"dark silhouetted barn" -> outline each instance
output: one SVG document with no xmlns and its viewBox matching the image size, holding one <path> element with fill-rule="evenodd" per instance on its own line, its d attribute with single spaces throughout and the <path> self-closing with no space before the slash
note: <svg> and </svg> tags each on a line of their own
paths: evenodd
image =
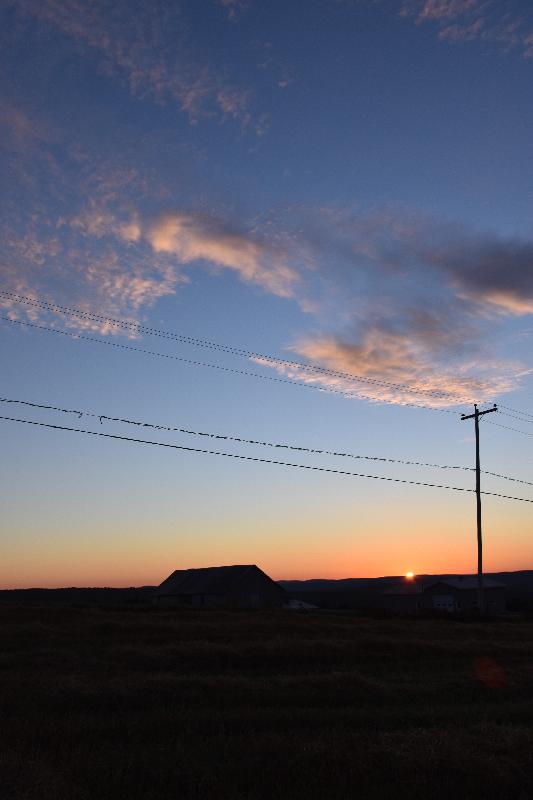
<svg viewBox="0 0 533 800">
<path fill-rule="evenodd" d="M 271 608 L 280 607 L 285 603 L 286 595 L 285 590 L 255 565 L 235 565 L 182 570 L 176 570 L 154 590 L 154 602 L 159 605 L 186 606 L 220 608 Z"/>
</svg>

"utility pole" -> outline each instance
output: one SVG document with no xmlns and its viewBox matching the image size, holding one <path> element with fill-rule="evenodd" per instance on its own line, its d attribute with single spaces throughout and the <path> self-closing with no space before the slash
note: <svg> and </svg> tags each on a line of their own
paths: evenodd
<svg viewBox="0 0 533 800">
<path fill-rule="evenodd" d="M 483 584 L 482 531 L 481 498 L 481 492 L 480 479 L 481 475 L 480 462 L 479 431 L 479 417 L 498 410 L 496 404 L 490 409 L 480 412 L 476 404 L 474 404 L 474 414 L 461 416 L 461 422 L 473 418 L 475 423 L 476 459 L 476 491 L 477 525 L 477 567 L 478 589 L 478 608 L 481 615 L 485 614 L 485 608 Z"/>
</svg>

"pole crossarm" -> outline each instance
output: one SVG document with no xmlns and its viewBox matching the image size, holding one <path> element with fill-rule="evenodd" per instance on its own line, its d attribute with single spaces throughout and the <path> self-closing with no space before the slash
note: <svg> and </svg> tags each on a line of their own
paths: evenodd
<svg viewBox="0 0 533 800">
<path fill-rule="evenodd" d="M 475 418 L 490 413 L 498 411 L 497 405 L 495 403 L 494 406 L 491 408 L 481 412 L 477 410 L 477 406 L 475 406 L 475 410 L 474 414 L 467 415 L 461 414 L 461 421 Z"/>
</svg>

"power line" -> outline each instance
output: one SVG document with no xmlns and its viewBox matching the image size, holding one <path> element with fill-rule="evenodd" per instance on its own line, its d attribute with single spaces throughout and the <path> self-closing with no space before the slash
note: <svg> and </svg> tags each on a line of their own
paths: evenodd
<svg viewBox="0 0 533 800">
<path fill-rule="evenodd" d="M 511 419 L 517 420 L 525 424 L 533 424 L 533 418 L 529 418 L 525 416 L 516 414 L 512 414 L 502 410 L 501 415 L 507 417 Z"/>
<path fill-rule="evenodd" d="M 486 424 L 490 424 L 501 428 L 506 430 L 513 431 L 526 436 L 533 436 L 533 433 L 520 430 L 509 426 L 503 425 L 502 424 L 490 421 L 489 422 L 488 420 Z"/>
<path fill-rule="evenodd" d="M 315 454 L 383 462 L 396 463 L 404 465 L 420 466 L 434 468 L 473 471 L 473 468 L 460 465 L 445 465 L 415 461 L 357 454 L 314 448 L 283 443 L 276 443 L 253 439 L 209 432 L 196 431 L 184 428 L 168 426 L 89 412 L 64 408 L 16 399 L 0 398 L 0 402 L 19 404 L 42 409 L 77 415 L 80 419 L 84 416 L 95 418 L 102 422 L 114 422 L 160 430 L 235 442 L 245 444 L 290 450 Z"/>
<path fill-rule="evenodd" d="M 531 418 L 533 421 L 533 414 L 527 411 L 519 410 L 499 404 L 499 407 L 505 409 L 503 410 L 509 411 L 518 415 Z"/>
<path fill-rule="evenodd" d="M 0 319 L 11 324 L 28 327 L 68 337 L 77 340 L 82 340 L 124 350 L 136 352 L 146 355 L 174 360 L 192 366 L 199 366 L 214 369 L 228 373 L 246 376 L 268 381 L 293 385 L 321 392 L 336 394 L 351 399 L 361 399 L 369 401 L 382 402 L 387 404 L 418 408 L 445 413 L 457 413 L 449 409 L 439 408 L 422 404 L 399 401 L 394 401 L 379 397 L 341 390 L 330 387 L 324 387 L 287 378 L 283 378 L 224 366 L 190 359 L 172 354 L 162 353 L 116 342 L 105 340 L 79 333 L 61 330 L 38 324 L 20 320 L 15 320 L 0 315 Z"/>
<path fill-rule="evenodd" d="M 374 378 L 333 370 L 329 368 L 275 357 L 236 347 L 171 332 L 163 331 L 134 322 L 107 317 L 90 312 L 15 294 L 10 292 L 0 291 L 0 295 L 4 295 L 15 301 L 43 309 L 109 324 L 129 330 L 200 346 L 220 350 L 231 354 L 264 360 L 273 363 L 285 365 L 323 373 L 330 375 L 374 384 L 390 388 L 405 389 L 419 393 L 436 395 L 441 398 L 448 397 L 450 393 L 431 390 L 424 390 L 384 381 Z"/>
<path fill-rule="evenodd" d="M 84 416 L 97 417 L 100 416 L 92 413 L 69 409 L 56 406 L 11 398 L 0 398 L 0 402 L 18 404 L 40 409 L 55 411 L 67 414 L 76 414 L 80 419 Z"/>
<path fill-rule="evenodd" d="M 259 463 L 264 463 L 312 471 L 316 471 L 347 476 L 377 480 L 461 492 L 474 493 L 475 490 L 462 487 L 435 484 L 405 479 L 350 472 L 331 468 L 307 465 L 230 453 L 148 440 L 64 426 L 4 416 L 0 416 L 1 420 L 26 424 L 51 429 L 78 433 L 112 439 L 173 449 L 177 450 L 218 456 Z M 522 498 L 491 492 L 482 492 L 482 494 L 495 497 L 529 503 L 533 503 L 533 499 Z"/>
<path fill-rule="evenodd" d="M 267 355 L 241 348 L 172 332 L 164 331 L 135 322 L 107 317 L 94 313 L 12 293 L 1 289 L 0 294 L 15 302 L 50 311 L 110 325 L 130 331 L 164 338 L 192 345 L 216 350 L 241 357 L 256 359 L 275 365 L 290 367 L 334 377 L 371 384 L 380 387 L 409 392 L 452 402 L 474 402 L 470 397 L 455 397 L 449 392 L 443 390 L 425 389 L 337 370 L 317 365 Z M 486 382 L 479 382 L 479 389 L 489 389 Z"/>
<path fill-rule="evenodd" d="M 482 473 L 493 477 L 503 479 L 508 481 L 520 483 L 526 485 L 533 486 L 533 482 L 522 479 L 517 478 L 494 472 L 486 470 L 481 470 Z M 473 471 L 475 470 L 472 468 L 464 468 L 466 469 L 470 469 Z"/>
<path fill-rule="evenodd" d="M 68 337 L 77 340 L 82 340 L 107 346 L 140 353 L 146 355 L 174 360 L 188 365 L 206 367 L 220 370 L 225 372 L 253 377 L 263 380 L 285 383 L 342 395 L 348 397 L 357 397 L 358 395 L 327 387 L 320 387 L 288 379 L 253 372 L 195 360 L 171 354 L 162 353 L 116 342 L 105 340 L 79 333 L 61 330 L 38 324 L 19 320 L 14 320 L 0 315 L 1 320 L 14 324 L 32 328 Z"/>
<path fill-rule="evenodd" d="M 83 416 L 98 419 L 100 423 L 113 422 L 141 427 L 215 439 L 278 449 L 284 449 L 312 454 L 372 461 L 450 470 L 460 470 L 474 473 L 474 468 L 461 465 L 446 465 L 387 457 L 363 455 L 282 443 L 276 443 L 218 433 L 197 431 L 186 428 L 168 426 L 160 424 L 134 420 L 86 411 L 64 408 L 41 403 L 17 399 L 0 397 L 0 402 L 15 404 L 41 409 L 76 415 L 80 420 Z M 485 470 L 481 470 L 484 474 L 501 479 L 533 486 L 533 482 Z"/>
</svg>

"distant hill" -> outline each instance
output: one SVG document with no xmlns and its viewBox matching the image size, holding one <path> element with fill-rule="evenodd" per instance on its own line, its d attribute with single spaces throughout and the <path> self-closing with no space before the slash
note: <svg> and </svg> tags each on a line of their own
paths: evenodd
<svg viewBox="0 0 533 800">
<path fill-rule="evenodd" d="M 405 576 L 385 576 L 377 578 L 353 578 L 333 580 L 325 579 L 295 580 L 283 580 L 278 582 L 288 593 L 289 598 L 299 599 L 322 608 L 372 609 L 381 607 L 381 594 L 386 590 L 405 583 Z M 90 603 L 108 605 L 149 603 L 155 587 L 149 586 L 121 588 L 99 587 L 49 589 L 35 588 L 8 590 L 0 590 L 0 602 L 85 604 Z M 510 610 L 533 610 L 533 569 L 513 572 L 487 573 L 487 576 L 505 584 L 507 605 Z M 415 580 L 425 583 L 444 578 L 459 577 L 455 574 L 439 575 L 418 575 Z"/>
<path fill-rule="evenodd" d="M 102 587 L 91 587 L 81 588 L 73 587 L 53 589 L 34 588 L 7 590 L 0 590 L 0 602 L 35 603 L 63 603 L 70 604 L 74 603 L 119 604 L 141 603 L 148 602 L 151 597 L 154 587 L 149 586 L 141 587 L 116 588 Z"/>
<path fill-rule="evenodd" d="M 386 576 L 377 578 L 353 578 L 333 580 L 323 579 L 297 580 L 283 580 L 279 582 L 292 598 L 304 600 L 324 608 L 374 608 L 380 605 L 378 601 L 384 591 L 405 584 L 405 576 Z M 486 576 L 505 584 L 507 605 L 511 609 L 533 609 L 533 570 L 511 572 L 487 573 Z M 416 582 L 427 583 L 446 578 L 460 577 L 456 574 L 437 574 L 433 575 L 416 575 Z"/>
</svg>

